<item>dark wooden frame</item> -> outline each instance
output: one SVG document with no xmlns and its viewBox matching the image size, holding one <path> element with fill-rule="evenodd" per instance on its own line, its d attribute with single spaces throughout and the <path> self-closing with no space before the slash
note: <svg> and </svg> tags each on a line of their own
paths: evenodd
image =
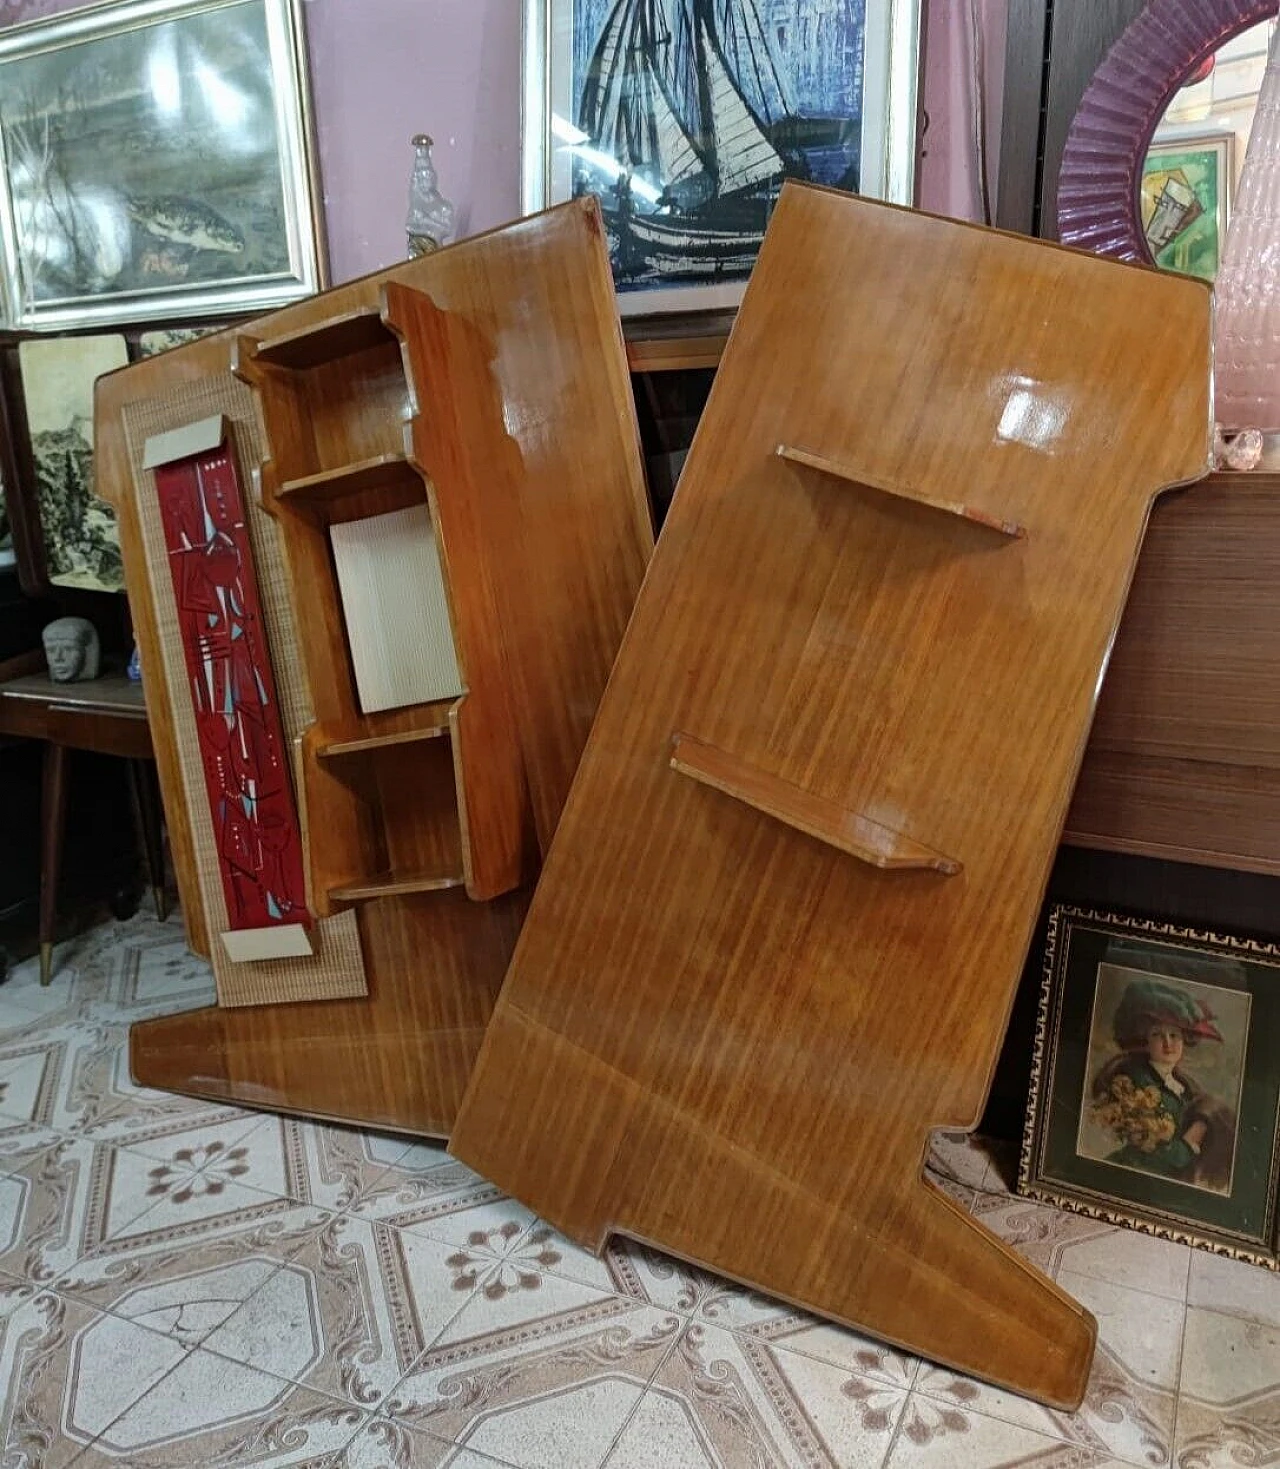
<svg viewBox="0 0 1280 1469">
<path fill-rule="evenodd" d="M 1027 1115 L 1018 1178 L 1018 1192 L 1039 1202 L 1274 1270 L 1280 1270 L 1280 1221 L 1277 1217 L 1277 1186 L 1280 1181 L 1280 1098 L 1270 1134 L 1270 1170 L 1264 1184 L 1266 1219 L 1261 1232 L 1266 1244 L 1245 1242 L 1244 1238 L 1151 1202 L 1146 1209 L 1138 1202 L 1044 1175 L 1054 1103 L 1055 1077 L 1068 988 L 1072 985 L 1070 938 L 1074 929 L 1107 931 L 1208 956 L 1230 954 L 1247 963 L 1280 965 L 1280 947 L 1273 944 L 1067 905 L 1055 905 L 1048 918 Z M 1265 1033 L 1249 1046 L 1249 1057 L 1255 1060 L 1269 1052 Z M 1238 1131 L 1246 1130 L 1243 1114 L 1237 1120 Z"/>
</svg>

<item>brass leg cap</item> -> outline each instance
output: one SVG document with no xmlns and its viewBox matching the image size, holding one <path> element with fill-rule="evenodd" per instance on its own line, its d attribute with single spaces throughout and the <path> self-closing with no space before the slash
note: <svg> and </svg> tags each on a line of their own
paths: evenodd
<svg viewBox="0 0 1280 1469">
<path fill-rule="evenodd" d="M 42 986 L 47 986 L 51 983 L 53 967 L 53 952 L 54 946 L 52 942 L 41 942 L 40 947 L 40 982 Z"/>
</svg>

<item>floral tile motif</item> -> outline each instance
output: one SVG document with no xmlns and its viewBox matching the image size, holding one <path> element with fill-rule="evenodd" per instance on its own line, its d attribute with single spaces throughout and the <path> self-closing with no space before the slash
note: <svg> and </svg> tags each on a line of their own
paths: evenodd
<svg viewBox="0 0 1280 1469">
<path fill-rule="evenodd" d="M 88 1139 L 61 1138 L 32 1152 L 16 1153 L 5 1161 L 8 1171 L 0 1183 L 7 1247 L 0 1252 L 0 1272 L 46 1284 L 153 1209 L 154 1200 L 148 1196 L 150 1158 Z"/>
<path fill-rule="evenodd" d="M 286 1469 L 329 1469 L 361 1423 L 364 1414 L 351 1406 L 200 1349 L 193 1352 L 111 1423 L 76 1462 L 76 1469 L 193 1469 Z"/>
<path fill-rule="evenodd" d="M 1077 1443 L 1067 1443 L 1022 1426 L 991 1418 L 966 1408 L 945 1404 L 913 1392 L 902 1416 L 901 1426 L 885 1469 L 1112 1469 L 1117 1462 L 1102 1449 Z"/>
<path fill-rule="evenodd" d="M 1280 1464 L 1280 1324 L 1266 1323 L 1192 1307 L 1187 1312 L 1174 1462 L 1178 1469 L 1235 1469 Z"/>
<path fill-rule="evenodd" d="M 814 1319 L 773 1298 L 653 1249 L 616 1235 L 610 1239 L 603 1256 L 598 1257 L 569 1240 L 541 1220 L 521 1245 L 527 1250 L 535 1244 L 548 1254 L 539 1269 L 676 1313 L 735 1330 L 747 1330 L 785 1321 L 811 1323 Z"/>
<path fill-rule="evenodd" d="M 463 1307 L 476 1288 L 451 1265 L 452 1246 L 378 1222 L 346 1215 L 333 1219 L 206 1339 L 205 1347 L 251 1367 L 277 1373 L 365 1409 L 376 1408 Z"/>
<path fill-rule="evenodd" d="M 1068 1442 L 1105 1460 L 1113 1458 L 1155 1469 L 1169 1465 L 1173 1439 L 1178 1368 L 1184 1311 L 1180 1303 L 1062 1271 L 1058 1283 L 1097 1316 L 1100 1339 L 1084 1402 L 1076 1414 L 1059 1412 L 930 1364 L 921 1365 L 912 1399 L 922 1420 L 945 1425 L 974 1414 Z"/>
<path fill-rule="evenodd" d="M 511 1469 L 498 1461 L 468 1449 L 460 1449 L 449 1443 L 385 1418 L 372 1418 L 358 1433 L 335 1463 L 334 1469 L 445 1469 Z M 670 1469 L 677 1469 L 674 1460 Z"/>
<path fill-rule="evenodd" d="M 250 1188 L 339 1211 L 356 1206 L 413 1146 L 407 1138 L 267 1114 L 249 1140 L 243 1160 L 246 1169 L 241 1181 Z"/>
<path fill-rule="evenodd" d="M 881 1469 L 908 1394 L 903 1390 L 696 1321 L 686 1326 L 606 1460 L 607 1469 L 644 1469 L 668 1463 L 685 1469 L 711 1469 L 741 1464 L 757 1469 Z"/>
<path fill-rule="evenodd" d="M 509 1293 L 495 1299 L 476 1292 L 385 1402 L 383 1412 L 398 1422 L 523 1469 L 597 1469 L 684 1325 L 681 1317 L 548 1274 L 538 1290 Z"/>
<path fill-rule="evenodd" d="M 171 1339 L 132 1323 L 99 1313 L 51 1292 L 42 1292 L 23 1303 L 0 1327 L 0 1426 L 8 1452 L 4 1463 L 26 1469 L 61 1469 L 184 1359 L 185 1349 Z"/>
</svg>

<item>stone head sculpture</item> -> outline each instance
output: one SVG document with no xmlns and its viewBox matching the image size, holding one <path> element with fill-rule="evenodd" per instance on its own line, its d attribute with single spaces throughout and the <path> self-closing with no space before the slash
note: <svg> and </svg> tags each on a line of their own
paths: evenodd
<svg viewBox="0 0 1280 1469">
<path fill-rule="evenodd" d="M 42 634 L 49 674 L 52 681 L 62 683 L 94 679 L 98 676 L 100 661 L 100 645 L 98 635 L 92 624 L 83 617 L 62 617 L 45 626 Z"/>
</svg>

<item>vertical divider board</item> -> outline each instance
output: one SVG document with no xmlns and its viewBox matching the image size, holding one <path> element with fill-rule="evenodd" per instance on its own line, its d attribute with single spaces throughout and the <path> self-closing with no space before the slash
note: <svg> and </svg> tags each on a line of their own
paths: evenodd
<svg viewBox="0 0 1280 1469">
<path fill-rule="evenodd" d="M 474 453 L 475 438 L 460 431 L 459 400 L 478 391 L 477 364 L 468 358 L 459 328 L 425 294 L 391 280 L 383 288 L 383 317 L 403 342 L 411 414 L 406 431 L 406 451 L 427 486 L 457 642 L 458 659 L 467 693 L 450 716 L 469 895 L 476 898 L 493 897 L 534 872 L 538 858 L 529 815 L 529 794 L 505 654 L 505 640 L 490 552 L 499 517 L 483 513 L 492 491 L 475 476 L 491 474 L 492 456 Z"/>
<path fill-rule="evenodd" d="M 316 990 L 258 987 L 256 998 L 136 1023 L 129 1042 L 133 1075 L 143 1085 L 418 1135 L 448 1135 L 521 926 L 533 873 L 551 838 L 653 546 L 639 440 L 598 204 L 584 198 L 142 362 L 98 382 L 95 419 L 108 471 L 99 482 L 119 512 L 129 586 L 141 624 L 165 647 L 174 640 L 172 589 L 153 575 L 147 487 L 123 458 L 130 431 L 160 432 L 238 404 L 251 515 L 277 668 L 298 695 L 286 726 L 309 865 L 308 898 L 320 932 L 348 934 L 368 990 L 315 1004 Z M 460 698 L 365 714 L 357 703 L 328 537 L 331 524 L 425 504 L 434 517 L 464 691 Z M 181 680 L 148 678 L 148 704 L 161 749 L 173 748 L 179 787 L 190 790 L 190 709 Z M 178 860 L 188 832 L 204 911 L 218 924 L 217 895 L 204 879 L 213 849 L 208 820 L 182 800 L 171 811 Z M 382 286 L 405 285 L 427 302 L 427 339 L 417 340 L 418 316 L 384 323 Z"/>
<path fill-rule="evenodd" d="M 1092 1316 L 922 1177 L 931 1130 L 977 1125 L 1022 969 L 1151 504 L 1161 490 L 1205 474 L 1210 449 L 1210 294 L 1204 285 L 824 189 L 785 185 L 612 673 L 451 1138 L 451 1151 L 578 1242 L 600 1250 L 615 1230 L 948 1366 L 1066 1409 L 1082 1400 L 1097 1334 Z M 804 463 L 778 457 L 778 445 L 804 445 Z"/>
</svg>

